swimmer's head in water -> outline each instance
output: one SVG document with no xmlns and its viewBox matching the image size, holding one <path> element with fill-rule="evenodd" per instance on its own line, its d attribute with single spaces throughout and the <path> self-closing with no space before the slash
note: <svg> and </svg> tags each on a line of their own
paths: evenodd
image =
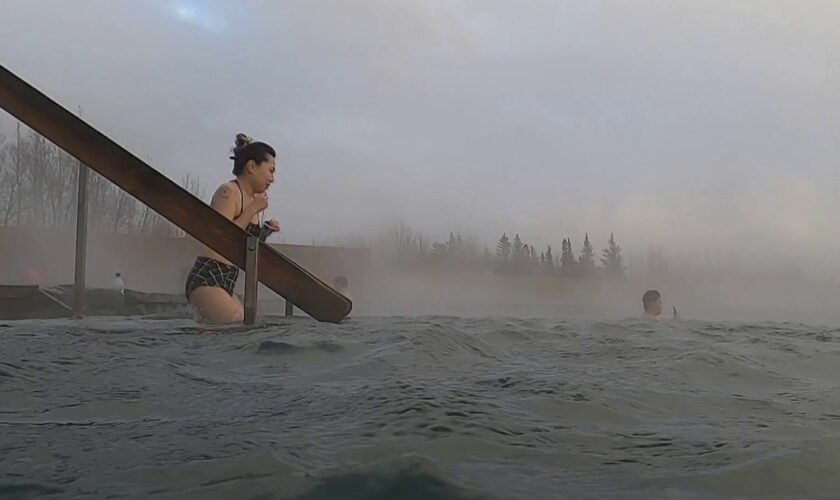
<svg viewBox="0 0 840 500">
<path fill-rule="evenodd" d="M 276 152 L 271 146 L 263 142 L 254 141 L 245 134 L 241 133 L 236 136 L 235 145 L 232 149 L 233 155 L 229 158 L 234 161 L 233 174 L 239 179 L 248 183 L 254 193 L 261 193 L 266 191 L 274 181 L 274 175 L 276 168 Z"/>
<path fill-rule="evenodd" d="M 662 306 L 661 295 L 658 291 L 654 290 L 648 290 L 643 296 L 643 304 L 645 313 L 655 316 L 658 316 L 662 311 Z"/>
</svg>

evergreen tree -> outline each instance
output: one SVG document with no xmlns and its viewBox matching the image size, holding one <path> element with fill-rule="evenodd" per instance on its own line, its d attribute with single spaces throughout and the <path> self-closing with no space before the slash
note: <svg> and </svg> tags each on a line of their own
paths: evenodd
<svg viewBox="0 0 840 500">
<path fill-rule="evenodd" d="M 608 247 L 602 250 L 602 254 L 601 261 L 608 275 L 615 277 L 619 277 L 623 276 L 624 268 L 622 262 L 621 247 L 615 243 L 614 235 L 612 233 L 608 243 Z"/>
<path fill-rule="evenodd" d="M 522 267 L 523 271 L 528 269 L 530 265 L 531 255 L 530 247 L 527 243 L 523 243 L 522 262 Z"/>
<path fill-rule="evenodd" d="M 570 239 L 564 239 L 563 242 L 561 257 L 561 267 L 560 271 L 562 276 L 570 277 L 575 275 L 576 262 L 574 256 L 572 248 L 572 244 Z"/>
<path fill-rule="evenodd" d="M 520 234 L 515 234 L 515 237 L 512 243 L 511 252 L 512 258 L 516 263 L 522 262 L 523 258 L 524 247 L 519 235 Z"/>
<path fill-rule="evenodd" d="M 581 276 L 589 277 L 595 274 L 594 250 L 591 244 L 587 232 L 579 260 L 579 268 Z"/>
<path fill-rule="evenodd" d="M 554 257 L 552 253 L 552 249 L 550 245 L 549 245 L 545 254 L 545 264 L 544 268 L 548 274 L 553 274 L 555 266 L 554 261 Z"/>
<path fill-rule="evenodd" d="M 512 250 L 510 240 L 504 233 L 497 244 L 496 255 L 497 259 L 503 263 L 507 263 L 510 259 Z"/>
<path fill-rule="evenodd" d="M 510 272 L 514 274 L 520 274 L 523 270 L 525 266 L 524 264 L 527 250 L 520 237 L 519 234 L 516 234 L 511 244 L 511 263 L 509 269 Z"/>
</svg>

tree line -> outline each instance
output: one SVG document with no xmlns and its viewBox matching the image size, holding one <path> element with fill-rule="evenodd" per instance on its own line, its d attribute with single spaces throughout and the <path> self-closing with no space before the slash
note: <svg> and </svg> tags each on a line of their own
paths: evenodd
<svg viewBox="0 0 840 500">
<path fill-rule="evenodd" d="M 74 158 L 41 136 L 18 123 L 11 138 L 0 136 L 0 226 L 5 227 L 41 228 L 46 229 L 74 227 L 77 210 L 79 162 Z M 88 227 L 93 231 L 155 236 L 184 236 L 182 231 L 148 207 L 95 172 L 91 171 L 88 180 Z M 186 176 L 180 181 L 183 187 L 200 198 L 205 197 L 197 179 Z"/>
<path fill-rule="evenodd" d="M 577 256 L 570 238 L 563 238 L 559 255 L 551 245 L 541 251 L 526 242 L 516 233 L 511 239 L 507 233 L 502 234 L 492 251 L 487 245 L 482 246 L 474 236 L 466 236 L 452 232 L 446 241 L 435 242 L 402 223 L 378 235 L 377 241 L 370 242 L 358 237 L 353 238 L 354 244 L 369 246 L 380 256 L 400 269 L 411 271 L 436 271 L 489 272 L 506 275 L 531 275 L 558 276 L 574 278 L 588 278 L 601 274 L 612 277 L 622 277 L 626 269 L 621 249 L 612 233 L 598 256 L 587 233 Z"/>
<path fill-rule="evenodd" d="M 595 249 L 590 241 L 588 232 L 585 236 L 583 245 L 577 258 L 570 238 L 563 238 L 561 245 L 560 255 L 556 255 L 550 245 L 543 251 L 538 252 L 533 246 L 523 242 L 519 234 L 515 234 L 512 240 L 505 233 L 498 240 L 494 257 L 494 271 L 498 274 L 524 274 L 557 275 L 565 277 L 592 277 L 601 272 L 613 277 L 621 277 L 625 269 L 620 247 L 615 241 L 614 235 L 611 234 L 606 246 L 602 251 L 599 259 L 601 266 L 596 265 Z"/>
</svg>

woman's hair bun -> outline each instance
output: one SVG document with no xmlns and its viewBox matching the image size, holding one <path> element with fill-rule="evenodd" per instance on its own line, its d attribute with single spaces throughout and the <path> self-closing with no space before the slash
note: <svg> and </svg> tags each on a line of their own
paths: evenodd
<svg viewBox="0 0 840 500">
<path fill-rule="evenodd" d="M 237 133 L 235 140 L 235 144 L 231 151 L 234 155 L 229 158 L 234 160 L 236 153 L 253 142 L 253 139 L 247 135 L 243 133 Z"/>
</svg>

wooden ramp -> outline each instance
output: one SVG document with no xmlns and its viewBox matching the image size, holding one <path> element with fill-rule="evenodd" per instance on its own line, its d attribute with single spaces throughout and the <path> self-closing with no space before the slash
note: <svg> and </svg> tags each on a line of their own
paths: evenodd
<svg viewBox="0 0 840 500">
<path fill-rule="evenodd" d="M 246 268 L 246 251 L 247 233 L 206 204 L 33 87 L 12 73 L 4 66 L 0 66 L 0 106 L 9 113 L 149 207 L 198 240 L 216 251 L 242 269 Z M 258 254 L 258 277 L 261 282 L 300 309 L 319 321 L 339 322 L 351 312 L 352 302 L 307 271 L 265 243 L 261 243 Z"/>
</svg>

